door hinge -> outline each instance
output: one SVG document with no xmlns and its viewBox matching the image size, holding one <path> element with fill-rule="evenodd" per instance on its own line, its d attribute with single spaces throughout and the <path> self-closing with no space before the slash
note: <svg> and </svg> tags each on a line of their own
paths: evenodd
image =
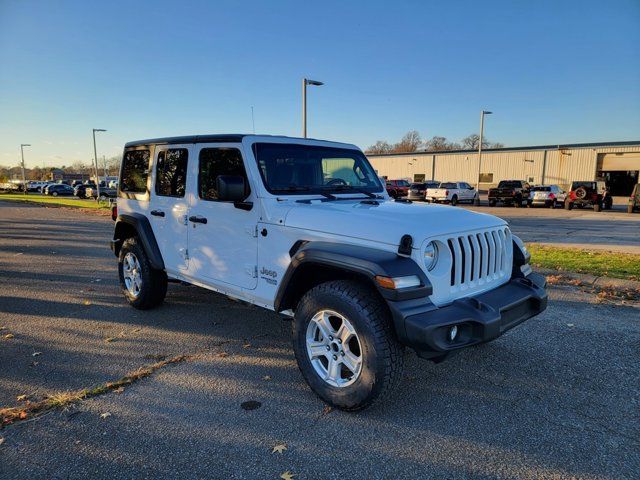
<svg viewBox="0 0 640 480">
<path fill-rule="evenodd" d="M 245 266 L 245 270 L 247 274 L 253 278 L 257 278 L 258 274 L 258 269 L 257 265 L 253 265 L 247 264 Z"/>
<path fill-rule="evenodd" d="M 255 225 L 247 225 L 246 228 L 246 232 L 253 237 L 257 237 L 258 235 L 258 228 L 257 224 Z"/>
<path fill-rule="evenodd" d="M 184 260 L 189 260 L 189 253 L 187 248 L 181 248 L 179 250 Z"/>
</svg>

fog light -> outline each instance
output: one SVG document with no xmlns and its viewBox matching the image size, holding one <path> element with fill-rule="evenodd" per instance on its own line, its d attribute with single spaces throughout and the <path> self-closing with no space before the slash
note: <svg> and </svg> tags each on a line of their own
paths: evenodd
<svg viewBox="0 0 640 480">
<path fill-rule="evenodd" d="M 455 324 L 454 326 L 450 327 L 448 334 L 449 340 L 451 342 L 452 342 L 456 339 L 458 332 L 458 328 Z"/>
</svg>

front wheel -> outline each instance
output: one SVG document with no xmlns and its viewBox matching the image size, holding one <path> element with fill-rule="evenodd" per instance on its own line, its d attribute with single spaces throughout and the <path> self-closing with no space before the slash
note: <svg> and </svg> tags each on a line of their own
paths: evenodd
<svg viewBox="0 0 640 480">
<path fill-rule="evenodd" d="M 392 328 L 390 314 L 385 304 L 371 288 L 353 281 L 339 280 L 320 284 L 306 293 L 297 306 L 293 324 L 293 346 L 298 365 L 305 379 L 313 391 L 326 402 L 337 408 L 349 411 L 364 409 L 393 390 L 401 379 L 403 367 L 403 348 L 398 341 Z"/>
<path fill-rule="evenodd" d="M 125 240 L 119 253 L 118 269 L 121 289 L 128 301 L 133 307 L 142 310 L 151 309 L 161 304 L 166 296 L 167 286 L 167 277 L 165 271 L 153 269 L 144 250 L 134 236 Z"/>
</svg>

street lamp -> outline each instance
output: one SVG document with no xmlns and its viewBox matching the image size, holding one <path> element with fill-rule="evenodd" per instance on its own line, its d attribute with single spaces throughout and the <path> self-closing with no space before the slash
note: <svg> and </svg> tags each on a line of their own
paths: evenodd
<svg viewBox="0 0 640 480">
<path fill-rule="evenodd" d="M 302 128 L 303 138 L 307 138 L 307 104 L 306 95 L 307 85 L 321 86 L 325 84 L 322 82 L 303 78 L 302 107 L 302 111 L 303 123 Z"/>
<path fill-rule="evenodd" d="M 98 170 L 98 165 L 96 145 L 96 140 L 95 136 L 96 132 L 106 132 L 106 129 L 97 129 L 93 128 L 93 135 L 94 157 L 94 164 L 96 180 L 96 201 L 98 201 L 100 197 L 100 184 Z"/>
<path fill-rule="evenodd" d="M 25 196 L 27 193 L 26 177 L 25 172 L 24 153 L 23 148 L 25 147 L 29 147 L 32 145 L 28 144 L 22 144 L 20 145 L 21 151 L 21 166 L 22 170 L 23 188 L 23 192 Z"/>
<path fill-rule="evenodd" d="M 494 112 L 482 110 L 480 117 L 480 129 L 478 149 L 478 171 L 476 189 L 478 193 L 475 202 L 476 205 L 479 205 L 480 201 L 479 198 L 480 176 L 481 170 L 482 148 L 483 139 L 484 117 L 486 115 L 492 114 Z"/>
</svg>

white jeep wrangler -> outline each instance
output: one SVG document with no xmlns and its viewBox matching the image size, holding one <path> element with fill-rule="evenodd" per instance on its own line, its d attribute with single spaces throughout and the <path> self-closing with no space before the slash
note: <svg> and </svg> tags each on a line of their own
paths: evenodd
<svg viewBox="0 0 640 480">
<path fill-rule="evenodd" d="M 169 280 L 187 282 L 293 317 L 293 348 L 302 374 L 314 392 L 331 405 L 346 410 L 363 409 L 387 392 L 401 379 L 404 346 L 412 347 L 420 357 L 440 361 L 456 350 L 494 339 L 509 329 L 546 309 L 545 278 L 532 272 L 525 247 L 501 218 L 448 207 L 391 200 L 364 154 L 353 145 L 307 139 L 248 135 L 206 135 L 137 141 L 126 144 L 122 160 L 114 236 L 110 246 L 118 259 L 120 283 L 127 299 L 135 308 L 150 309 L 163 303 Z"/>
</svg>

